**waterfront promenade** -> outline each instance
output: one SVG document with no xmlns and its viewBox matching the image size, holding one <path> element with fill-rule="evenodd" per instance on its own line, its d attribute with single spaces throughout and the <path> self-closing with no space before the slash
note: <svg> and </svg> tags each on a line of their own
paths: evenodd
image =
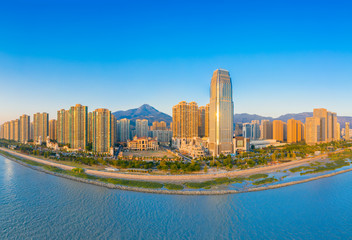
<svg viewBox="0 0 352 240">
<path fill-rule="evenodd" d="M 229 177 L 242 177 L 249 176 L 254 174 L 263 173 L 269 173 L 298 166 L 327 157 L 327 154 L 324 154 L 310 158 L 307 158 L 269 166 L 258 167 L 244 170 L 224 171 L 216 173 L 189 174 L 179 175 L 163 175 L 143 174 L 112 172 L 98 170 L 84 169 L 86 174 L 92 175 L 100 177 L 115 178 L 127 179 L 132 180 L 139 180 L 167 182 L 194 181 L 200 181 L 218 178 Z M 57 167 L 66 170 L 71 170 L 75 168 L 75 167 L 53 162 L 49 160 L 45 160 L 35 157 L 20 153 L 15 151 L 0 147 L 0 150 L 4 151 L 17 156 L 30 160 L 44 164 Z M 343 151 L 344 150 L 340 150 L 335 152 L 336 153 Z"/>
</svg>

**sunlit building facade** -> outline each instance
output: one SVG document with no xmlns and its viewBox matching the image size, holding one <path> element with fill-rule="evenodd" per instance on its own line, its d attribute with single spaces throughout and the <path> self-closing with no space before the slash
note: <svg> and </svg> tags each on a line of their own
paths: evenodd
<svg viewBox="0 0 352 240">
<path fill-rule="evenodd" d="M 229 72 L 226 70 L 218 69 L 214 71 L 211 81 L 210 94 L 209 126 L 209 149 L 211 153 L 215 156 L 222 154 L 229 154 L 233 152 L 233 127 L 234 107 L 232 93 L 232 84 Z"/>
<path fill-rule="evenodd" d="M 92 121 L 93 137 L 92 135 L 93 142 L 92 146 L 94 152 L 105 153 L 109 153 L 112 146 L 113 147 L 114 146 L 115 132 L 114 126 L 115 118 L 108 109 L 96 109 L 96 110 L 92 112 Z"/>
<path fill-rule="evenodd" d="M 33 135 L 34 141 L 45 141 L 47 137 L 49 134 L 49 114 L 47 113 L 35 113 L 33 119 L 33 127 L 34 127 L 33 131 Z"/>
</svg>

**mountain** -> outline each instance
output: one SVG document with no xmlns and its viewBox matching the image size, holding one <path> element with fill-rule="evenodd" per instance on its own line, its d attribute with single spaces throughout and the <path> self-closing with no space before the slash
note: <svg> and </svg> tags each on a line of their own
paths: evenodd
<svg viewBox="0 0 352 240">
<path fill-rule="evenodd" d="M 234 122 L 237 123 L 247 123 L 252 121 L 253 120 L 264 120 L 264 119 L 272 121 L 275 120 L 281 120 L 285 122 L 290 119 L 293 118 L 297 120 L 301 120 L 304 124 L 307 117 L 312 117 L 314 113 L 310 112 L 302 112 L 304 113 L 290 114 L 286 114 L 279 117 L 278 118 L 266 117 L 254 114 L 249 114 L 245 113 L 235 114 L 234 117 Z M 351 126 L 352 124 L 352 117 L 346 116 L 338 116 L 338 121 L 341 125 L 341 128 L 345 128 L 344 127 L 345 122 L 349 122 Z"/>
<path fill-rule="evenodd" d="M 147 104 L 145 104 L 137 108 L 124 111 L 117 111 L 113 113 L 112 113 L 118 120 L 121 119 L 125 118 L 130 119 L 132 124 L 135 125 L 135 121 L 138 119 L 146 119 L 149 121 L 149 125 L 150 125 L 155 121 L 164 121 L 169 125 L 172 120 L 172 117 L 166 114 L 159 111 L 153 107 Z"/>
<path fill-rule="evenodd" d="M 266 119 L 271 121 L 274 119 L 271 117 L 265 117 L 254 114 L 241 113 L 239 114 L 235 114 L 234 117 L 234 122 L 237 123 L 244 123 L 251 122 L 253 120 L 258 120 L 260 121 Z"/>
</svg>

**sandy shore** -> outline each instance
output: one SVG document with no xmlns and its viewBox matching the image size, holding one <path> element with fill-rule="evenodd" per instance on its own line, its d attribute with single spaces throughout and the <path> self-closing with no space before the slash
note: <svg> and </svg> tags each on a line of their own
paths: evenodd
<svg viewBox="0 0 352 240">
<path fill-rule="evenodd" d="M 216 178 L 229 177 L 239 177 L 248 176 L 259 173 L 269 173 L 294 167 L 298 166 L 327 157 L 327 154 L 323 154 L 312 158 L 303 159 L 275 165 L 248 169 L 244 170 L 238 170 L 225 172 L 213 173 L 195 174 L 173 175 L 163 175 L 141 174 L 125 173 L 113 172 L 101 171 L 97 170 L 85 169 L 86 174 L 102 177 L 117 178 L 135 180 L 159 181 L 162 182 L 173 182 L 196 181 L 202 181 Z M 21 157 L 37 162 L 61 168 L 65 170 L 71 170 L 76 167 L 74 167 L 46 160 L 41 159 L 23 154 L 19 153 L 15 151 L 0 147 L 1 150 L 17 156 Z"/>
<path fill-rule="evenodd" d="M 4 156 L 7 158 L 22 165 L 33 169 L 39 171 L 49 174 L 68 179 L 84 183 L 91 184 L 112 189 L 117 189 L 122 190 L 143 192 L 146 193 L 161 194 L 184 195 L 217 195 L 232 194 L 253 192 L 274 189 L 290 186 L 294 185 L 308 182 L 333 176 L 344 173 L 352 171 L 352 168 L 350 169 L 314 177 L 307 179 L 285 183 L 277 184 L 268 186 L 256 187 L 247 189 L 239 190 L 208 190 L 204 191 L 196 190 L 187 191 L 181 190 L 175 190 L 153 189 L 148 189 L 135 187 L 131 187 L 111 184 L 102 182 L 96 180 L 92 180 L 80 178 L 59 173 L 52 172 L 44 169 L 40 167 L 30 165 L 23 162 L 10 157 Z"/>
</svg>

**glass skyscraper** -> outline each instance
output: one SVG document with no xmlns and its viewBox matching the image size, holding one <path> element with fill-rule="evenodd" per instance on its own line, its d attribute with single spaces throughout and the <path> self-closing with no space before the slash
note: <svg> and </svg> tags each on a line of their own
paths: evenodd
<svg viewBox="0 0 352 240">
<path fill-rule="evenodd" d="M 233 127 L 234 107 L 232 93 L 232 84 L 230 76 L 228 70 L 218 69 L 214 71 L 211 81 L 210 95 L 209 124 L 209 149 L 211 153 L 215 156 L 222 154 L 229 154 L 233 152 Z"/>
</svg>

